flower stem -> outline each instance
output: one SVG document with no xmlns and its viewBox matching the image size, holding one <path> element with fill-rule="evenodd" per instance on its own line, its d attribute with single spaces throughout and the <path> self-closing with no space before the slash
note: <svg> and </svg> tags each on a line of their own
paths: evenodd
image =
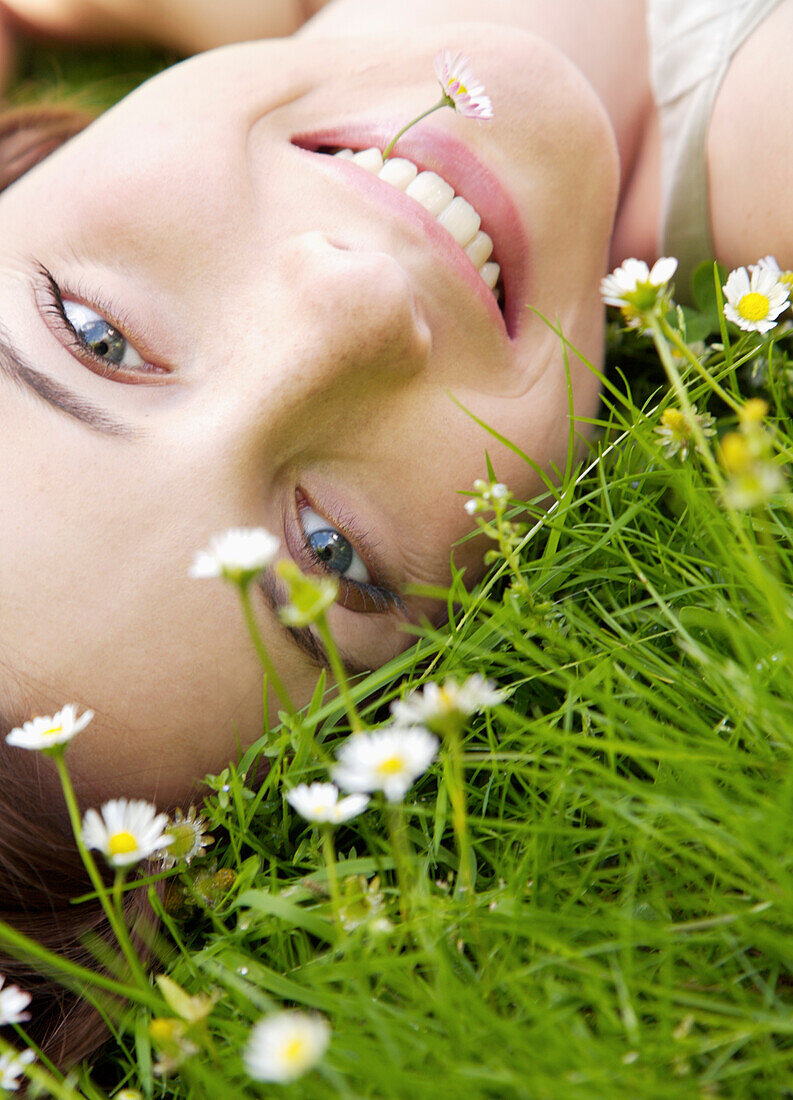
<svg viewBox="0 0 793 1100">
<path fill-rule="evenodd" d="M 468 829 L 461 732 L 460 724 L 453 716 L 444 726 L 443 732 L 446 749 L 444 760 L 447 784 L 452 805 L 452 819 L 458 850 L 458 864 L 457 891 L 465 894 L 471 889 L 470 860 L 471 852 Z"/>
<path fill-rule="evenodd" d="M 410 854 L 406 834 L 404 808 L 401 802 L 397 803 L 387 802 L 385 807 L 386 819 L 393 852 L 400 897 L 400 911 L 402 918 L 406 919 L 411 908 L 412 892 L 412 885 L 409 867 Z"/>
<path fill-rule="evenodd" d="M 75 793 L 62 751 L 52 754 L 58 772 L 76 844 L 81 858 L 117 941 L 134 977 L 140 985 L 148 988 L 148 981 L 143 967 L 133 946 L 119 906 L 118 911 L 109 895 L 95 861 L 86 846 L 82 838 L 82 824 Z"/>
<path fill-rule="evenodd" d="M 358 713 L 350 691 L 348 679 L 336 645 L 328 624 L 324 610 L 316 619 L 316 625 L 321 637 L 330 663 L 333 676 L 337 684 L 350 725 L 352 733 L 361 733 L 364 727 Z"/>
<path fill-rule="evenodd" d="M 291 717 L 295 717 L 297 712 L 289 694 L 284 685 L 272 661 L 262 638 L 254 613 L 248 589 L 248 582 L 237 584 L 247 628 L 262 666 L 270 684 L 281 701 L 285 709 Z"/>
<path fill-rule="evenodd" d="M 439 102 L 415 118 L 399 131 L 383 151 L 383 162 L 387 159 L 398 140 L 409 129 L 432 113 L 445 106 L 449 106 L 454 107 L 454 101 L 449 97 L 444 95 Z"/>
<path fill-rule="evenodd" d="M 735 401 L 712 376 L 704 367 L 697 357 L 665 318 L 661 318 L 660 325 L 663 334 L 687 360 L 713 391 L 720 397 L 722 401 L 736 413 L 740 411 L 740 404 Z"/>
<path fill-rule="evenodd" d="M 715 485 L 722 490 L 724 485 L 724 480 L 716 463 L 698 420 L 687 390 L 678 371 L 671 352 L 668 335 L 664 328 L 669 329 L 669 334 L 673 336 L 672 329 L 653 314 L 648 319 L 655 346 L 664 369 L 689 424 L 698 449 Z"/>
<path fill-rule="evenodd" d="M 341 919 L 341 899 L 333 838 L 332 827 L 326 824 L 322 828 L 323 850 L 334 917 L 340 931 L 344 931 Z"/>
</svg>

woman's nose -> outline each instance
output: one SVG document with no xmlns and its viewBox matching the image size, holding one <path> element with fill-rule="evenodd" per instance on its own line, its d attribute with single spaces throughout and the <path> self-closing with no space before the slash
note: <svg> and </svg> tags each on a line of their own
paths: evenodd
<svg viewBox="0 0 793 1100">
<path fill-rule="evenodd" d="M 325 422 L 334 405 L 350 411 L 352 396 L 357 409 L 365 409 L 399 389 L 404 389 L 429 366 L 433 338 L 410 275 L 391 254 L 380 251 L 355 250 L 335 243 L 325 231 L 310 231 L 280 242 L 276 252 L 269 255 L 265 280 L 258 279 L 257 293 L 250 298 L 248 321 L 242 324 L 246 335 L 244 356 L 236 355 L 235 384 L 254 415 L 257 409 L 272 423 L 276 417 L 286 425 L 310 421 L 319 409 Z"/>
<path fill-rule="evenodd" d="M 395 257 L 384 251 L 354 249 L 337 242 L 324 231 L 310 231 L 287 241 L 279 251 L 280 285 L 287 288 L 290 302 L 289 321 L 305 390 L 321 391 L 351 385 L 360 391 L 369 379 L 379 388 L 402 385 L 425 369 L 429 359 L 432 339 L 417 290 L 408 272 Z"/>
</svg>

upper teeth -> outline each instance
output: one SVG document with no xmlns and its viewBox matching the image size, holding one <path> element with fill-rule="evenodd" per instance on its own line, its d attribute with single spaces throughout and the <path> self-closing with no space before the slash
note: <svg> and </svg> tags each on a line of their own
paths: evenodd
<svg viewBox="0 0 793 1100">
<path fill-rule="evenodd" d="M 361 167 L 401 190 L 418 202 L 438 220 L 464 250 L 488 287 L 500 298 L 500 289 L 496 286 L 500 276 L 500 264 L 488 261 L 493 251 L 493 240 L 480 229 L 481 218 L 474 208 L 461 196 L 455 196 L 453 188 L 436 173 L 429 171 L 419 172 L 417 166 L 405 158 L 389 158 L 384 164 L 381 151 L 376 147 L 357 152 L 345 147 L 333 155 L 353 161 Z"/>
</svg>

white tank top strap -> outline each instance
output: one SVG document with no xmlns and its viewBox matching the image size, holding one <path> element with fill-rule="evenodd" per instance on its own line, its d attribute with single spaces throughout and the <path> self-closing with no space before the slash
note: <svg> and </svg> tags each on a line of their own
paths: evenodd
<svg viewBox="0 0 793 1100">
<path fill-rule="evenodd" d="M 714 248 L 711 235 L 706 150 L 707 130 L 716 96 L 733 55 L 780 0 L 646 0 L 651 82 L 660 118 L 661 158 L 661 190 L 659 240 L 662 254 L 677 256 L 680 268 L 676 281 L 678 296 L 685 300 L 694 268 L 702 261 L 713 258 Z"/>
</svg>

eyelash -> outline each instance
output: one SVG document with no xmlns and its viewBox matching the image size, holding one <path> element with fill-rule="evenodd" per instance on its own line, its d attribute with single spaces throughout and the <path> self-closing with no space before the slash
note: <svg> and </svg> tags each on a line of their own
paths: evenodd
<svg viewBox="0 0 793 1100">
<path fill-rule="evenodd" d="M 40 287 L 44 300 L 40 302 L 40 309 L 53 319 L 58 333 L 68 351 L 92 369 L 98 368 L 97 373 L 106 378 L 112 377 L 125 368 L 120 364 L 113 364 L 97 355 L 82 341 L 69 321 L 64 308 L 62 290 L 49 270 L 39 263 L 38 270 L 42 280 Z M 90 307 L 120 333 L 127 340 L 123 326 L 116 322 L 113 307 L 92 294 Z M 82 300 L 83 296 L 78 293 L 74 300 Z M 160 371 L 152 370 L 151 374 L 156 376 Z"/>
<path fill-rule="evenodd" d="M 351 609 L 360 612 L 369 612 L 384 613 L 392 609 L 404 610 L 405 606 L 403 601 L 396 593 L 381 585 L 357 581 L 346 577 L 334 570 L 329 569 L 312 547 L 301 523 L 300 516 L 303 507 L 311 507 L 317 509 L 298 491 L 297 498 L 297 518 L 301 543 L 301 548 L 306 560 L 312 567 L 337 578 L 339 585 L 340 597 L 337 602 L 347 608 L 350 595 L 354 593 L 363 601 L 364 607 Z M 328 520 L 328 528 L 337 530 L 355 546 L 364 544 L 368 540 L 350 517 L 345 517 L 345 527 L 343 528 Z M 301 507 L 301 501 L 305 502 Z"/>
</svg>

